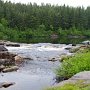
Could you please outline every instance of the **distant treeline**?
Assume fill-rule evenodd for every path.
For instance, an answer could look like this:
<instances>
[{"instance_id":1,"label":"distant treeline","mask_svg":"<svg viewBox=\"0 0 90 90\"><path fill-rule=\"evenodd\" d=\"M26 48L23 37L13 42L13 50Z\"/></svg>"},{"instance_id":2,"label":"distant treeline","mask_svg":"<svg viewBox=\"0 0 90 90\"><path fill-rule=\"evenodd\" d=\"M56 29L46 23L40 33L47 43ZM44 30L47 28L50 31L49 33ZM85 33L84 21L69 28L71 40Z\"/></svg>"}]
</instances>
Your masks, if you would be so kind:
<instances>
[{"instance_id":1,"label":"distant treeline","mask_svg":"<svg viewBox=\"0 0 90 90\"><path fill-rule=\"evenodd\" d=\"M37 5L36 3L32 4L33 3L26 4L16 3L7 2L7 1L5 2L1 0L0 1L0 27L1 31L3 29L9 28L6 30L11 29L12 29L20 31L28 31L27 36L29 32L32 37L35 33L43 36L42 34L46 35L46 34L54 32L54 33L58 33L59 35L63 35L69 33L73 34L73 31L76 34L82 34L86 33L86 35L90 36L90 34L85 32L89 32L90 26L90 9L89 5L86 9L83 7L73 7L62 5L64 6L55 5L45 4Z\"/></svg>"}]
</instances>

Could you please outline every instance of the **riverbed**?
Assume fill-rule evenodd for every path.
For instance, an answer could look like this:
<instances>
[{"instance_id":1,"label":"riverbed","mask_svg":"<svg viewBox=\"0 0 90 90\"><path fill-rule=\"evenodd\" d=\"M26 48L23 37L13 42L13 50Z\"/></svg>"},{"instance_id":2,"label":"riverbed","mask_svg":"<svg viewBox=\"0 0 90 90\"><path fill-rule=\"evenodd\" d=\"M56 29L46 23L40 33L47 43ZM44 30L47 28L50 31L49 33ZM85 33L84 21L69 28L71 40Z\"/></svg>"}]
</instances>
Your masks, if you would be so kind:
<instances>
[{"instance_id":1,"label":"riverbed","mask_svg":"<svg viewBox=\"0 0 90 90\"><path fill-rule=\"evenodd\" d=\"M60 63L59 60L61 55L64 54L64 55L67 54L71 54L68 52L69 51L64 48L69 47L72 45L58 44L45 43L31 44L26 44L22 43L21 42L20 47L6 47L9 51L10 52L17 54L23 57L24 58L26 58L24 63L21 65L20 66L19 70L17 72L1 73L0 74L0 82L15 82L15 85L11 86L7 88L4 88L0 89L1 90L43 90L43 88L47 88L46 87L54 85L56 83L55 76L55 72L54 74L56 67L57 69L59 65L60 67ZM51 62L53 61L49 61L53 58L54 58L58 61Z\"/></svg>"}]
</instances>

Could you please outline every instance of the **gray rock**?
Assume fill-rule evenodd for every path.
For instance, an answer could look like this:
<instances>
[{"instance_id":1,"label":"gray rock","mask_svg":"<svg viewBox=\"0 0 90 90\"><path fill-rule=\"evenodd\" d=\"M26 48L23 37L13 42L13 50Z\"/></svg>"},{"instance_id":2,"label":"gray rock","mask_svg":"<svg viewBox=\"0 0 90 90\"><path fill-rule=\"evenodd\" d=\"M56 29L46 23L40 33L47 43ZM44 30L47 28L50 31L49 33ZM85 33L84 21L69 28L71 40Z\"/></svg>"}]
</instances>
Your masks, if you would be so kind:
<instances>
[{"instance_id":1,"label":"gray rock","mask_svg":"<svg viewBox=\"0 0 90 90\"><path fill-rule=\"evenodd\" d=\"M5 87L3 88L8 88L10 86L14 85L16 83L12 82L4 82L0 83L0 88Z\"/></svg>"},{"instance_id":2,"label":"gray rock","mask_svg":"<svg viewBox=\"0 0 90 90\"><path fill-rule=\"evenodd\" d=\"M87 41L83 41L82 44L89 45L90 45L90 41L88 39Z\"/></svg>"},{"instance_id":3,"label":"gray rock","mask_svg":"<svg viewBox=\"0 0 90 90\"><path fill-rule=\"evenodd\" d=\"M11 66L13 67L3 69L2 73L3 72L5 73L8 72L16 71L20 68L17 66Z\"/></svg>"},{"instance_id":4,"label":"gray rock","mask_svg":"<svg viewBox=\"0 0 90 90\"><path fill-rule=\"evenodd\" d=\"M7 43L4 45L8 46L13 47L20 47L20 44L16 43Z\"/></svg>"},{"instance_id":5,"label":"gray rock","mask_svg":"<svg viewBox=\"0 0 90 90\"><path fill-rule=\"evenodd\" d=\"M81 82L85 84L84 85L90 84L90 71L85 71L78 73L70 78L71 79L65 80L55 85L54 87L61 86L62 86L66 84L71 84L69 83L74 84L78 82L79 81L83 81Z\"/></svg>"},{"instance_id":6,"label":"gray rock","mask_svg":"<svg viewBox=\"0 0 90 90\"><path fill-rule=\"evenodd\" d=\"M8 49L7 49L2 45L0 45L0 51L8 51Z\"/></svg>"}]
</instances>

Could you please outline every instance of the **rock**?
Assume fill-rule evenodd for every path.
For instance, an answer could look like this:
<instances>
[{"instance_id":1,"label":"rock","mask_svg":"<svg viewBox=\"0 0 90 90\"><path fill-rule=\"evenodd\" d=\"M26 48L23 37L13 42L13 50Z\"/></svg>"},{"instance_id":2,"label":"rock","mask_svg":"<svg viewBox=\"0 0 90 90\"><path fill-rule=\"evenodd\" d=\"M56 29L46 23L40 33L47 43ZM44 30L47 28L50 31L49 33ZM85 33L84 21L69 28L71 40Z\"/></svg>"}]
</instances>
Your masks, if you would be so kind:
<instances>
[{"instance_id":1,"label":"rock","mask_svg":"<svg viewBox=\"0 0 90 90\"><path fill-rule=\"evenodd\" d=\"M61 56L60 62L64 62L63 61L68 59L72 56L66 55L61 55Z\"/></svg>"},{"instance_id":2,"label":"rock","mask_svg":"<svg viewBox=\"0 0 90 90\"><path fill-rule=\"evenodd\" d=\"M73 47L72 44L70 45L68 45L64 48L67 50L69 50Z\"/></svg>"},{"instance_id":3,"label":"rock","mask_svg":"<svg viewBox=\"0 0 90 90\"><path fill-rule=\"evenodd\" d=\"M78 73L70 78L70 80L90 80L90 71L85 71Z\"/></svg>"},{"instance_id":4,"label":"rock","mask_svg":"<svg viewBox=\"0 0 90 90\"><path fill-rule=\"evenodd\" d=\"M90 41L88 39L87 41L83 41L82 44L89 45L90 45Z\"/></svg>"},{"instance_id":5,"label":"rock","mask_svg":"<svg viewBox=\"0 0 90 90\"><path fill-rule=\"evenodd\" d=\"M8 41L6 40L0 40L0 45L6 45L4 44Z\"/></svg>"},{"instance_id":6,"label":"rock","mask_svg":"<svg viewBox=\"0 0 90 90\"><path fill-rule=\"evenodd\" d=\"M14 65L15 63L15 61L11 59L0 59L0 65L6 65L4 66Z\"/></svg>"},{"instance_id":7,"label":"rock","mask_svg":"<svg viewBox=\"0 0 90 90\"><path fill-rule=\"evenodd\" d=\"M14 82L2 82L4 83L0 83L0 88L2 88L2 87L6 88L15 84Z\"/></svg>"},{"instance_id":8,"label":"rock","mask_svg":"<svg viewBox=\"0 0 90 90\"><path fill-rule=\"evenodd\" d=\"M58 60L56 58L52 58L47 61L51 61L54 62Z\"/></svg>"},{"instance_id":9,"label":"rock","mask_svg":"<svg viewBox=\"0 0 90 90\"><path fill-rule=\"evenodd\" d=\"M33 59L29 57L25 57L22 59L29 60L33 60Z\"/></svg>"},{"instance_id":10,"label":"rock","mask_svg":"<svg viewBox=\"0 0 90 90\"><path fill-rule=\"evenodd\" d=\"M80 46L75 46L77 47L72 47L69 51L70 53L74 53L78 51L80 48Z\"/></svg>"},{"instance_id":11,"label":"rock","mask_svg":"<svg viewBox=\"0 0 90 90\"><path fill-rule=\"evenodd\" d=\"M6 46L16 47L20 47L20 44L14 43L6 43Z\"/></svg>"},{"instance_id":12,"label":"rock","mask_svg":"<svg viewBox=\"0 0 90 90\"><path fill-rule=\"evenodd\" d=\"M15 63L17 64L21 64L23 62L23 58L22 57L17 55L18 56L13 57L15 58Z\"/></svg>"},{"instance_id":13,"label":"rock","mask_svg":"<svg viewBox=\"0 0 90 90\"><path fill-rule=\"evenodd\" d=\"M8 51L8 49L7 49L2 45L0 45L0 51Z\"/></svg>"},{"instance_id":14,"label":"rock","mask_svg":"<svg viewBox=\"0 0 90 90\"><path fill-rule=\"evenodd\" d=\"M13 58L17 55L15 54L14 54L7 52L0 52L0 65L14 65L15 63L15 58Z\"/></svg>"},{"instance_id":15,"label":"rock","mask_svg":"<svg viewBox=\"0 0 90 90\"><path fill-rule=\"evenodd\" d=\"M20 68L17 66L11 66L13 67L3 69L2 73L3 72L5 73L8 72L16 71Z\"/></svg>"},{"instance_id":16,"label":"rock","mask_svg":"<svg viewBox=\"0 0 90 90\"><path fill-rule=\"evenodd\" d=\"M4 67L6 66L2 65L0 67L0 72L4 69L6 68Z\"/></svg>"},{"instance_id":17,"label":"rock","mask_svg":"<svg viewBox=\"0 0 90 90\"><path fill-rule=\"evenodd\" d=\"M83 83L85 85L89 84L90 86L90 71L85 71L78 73L70 78L71 79L65 80L55 85L56 86L62 86L66 84L71 84L69 83L74 84L76 83L77 85L77 82ZM81 81L83 82L80 82Z\"/></svg>"}]
</instances>

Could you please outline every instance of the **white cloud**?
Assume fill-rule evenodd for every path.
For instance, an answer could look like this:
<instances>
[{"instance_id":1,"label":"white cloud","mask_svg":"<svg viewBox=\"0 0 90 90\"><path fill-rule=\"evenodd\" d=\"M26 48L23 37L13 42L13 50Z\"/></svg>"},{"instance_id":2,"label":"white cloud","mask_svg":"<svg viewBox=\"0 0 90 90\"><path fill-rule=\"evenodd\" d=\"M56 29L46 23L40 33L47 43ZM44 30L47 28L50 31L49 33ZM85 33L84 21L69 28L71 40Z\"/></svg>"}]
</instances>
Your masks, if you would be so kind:
<instances>
[{"instance_id":1,"label":"white cloud","mask_svg":"<svg viewBox=\"0 0 90 90\"><path fill-rule=\"evenodd\" d=\"M26 3L30 2L34 3L35 2L40 5L43 1L43 3L48 3L61 5L66 4L66 5L75 6L84 6L85 7L90 6L90 0L11 0L9 1L16 2ZM3 0L5 1L7 1L5 0ZM8 1L10 0L7 0Z\"/></svg>"}]
</instances>

